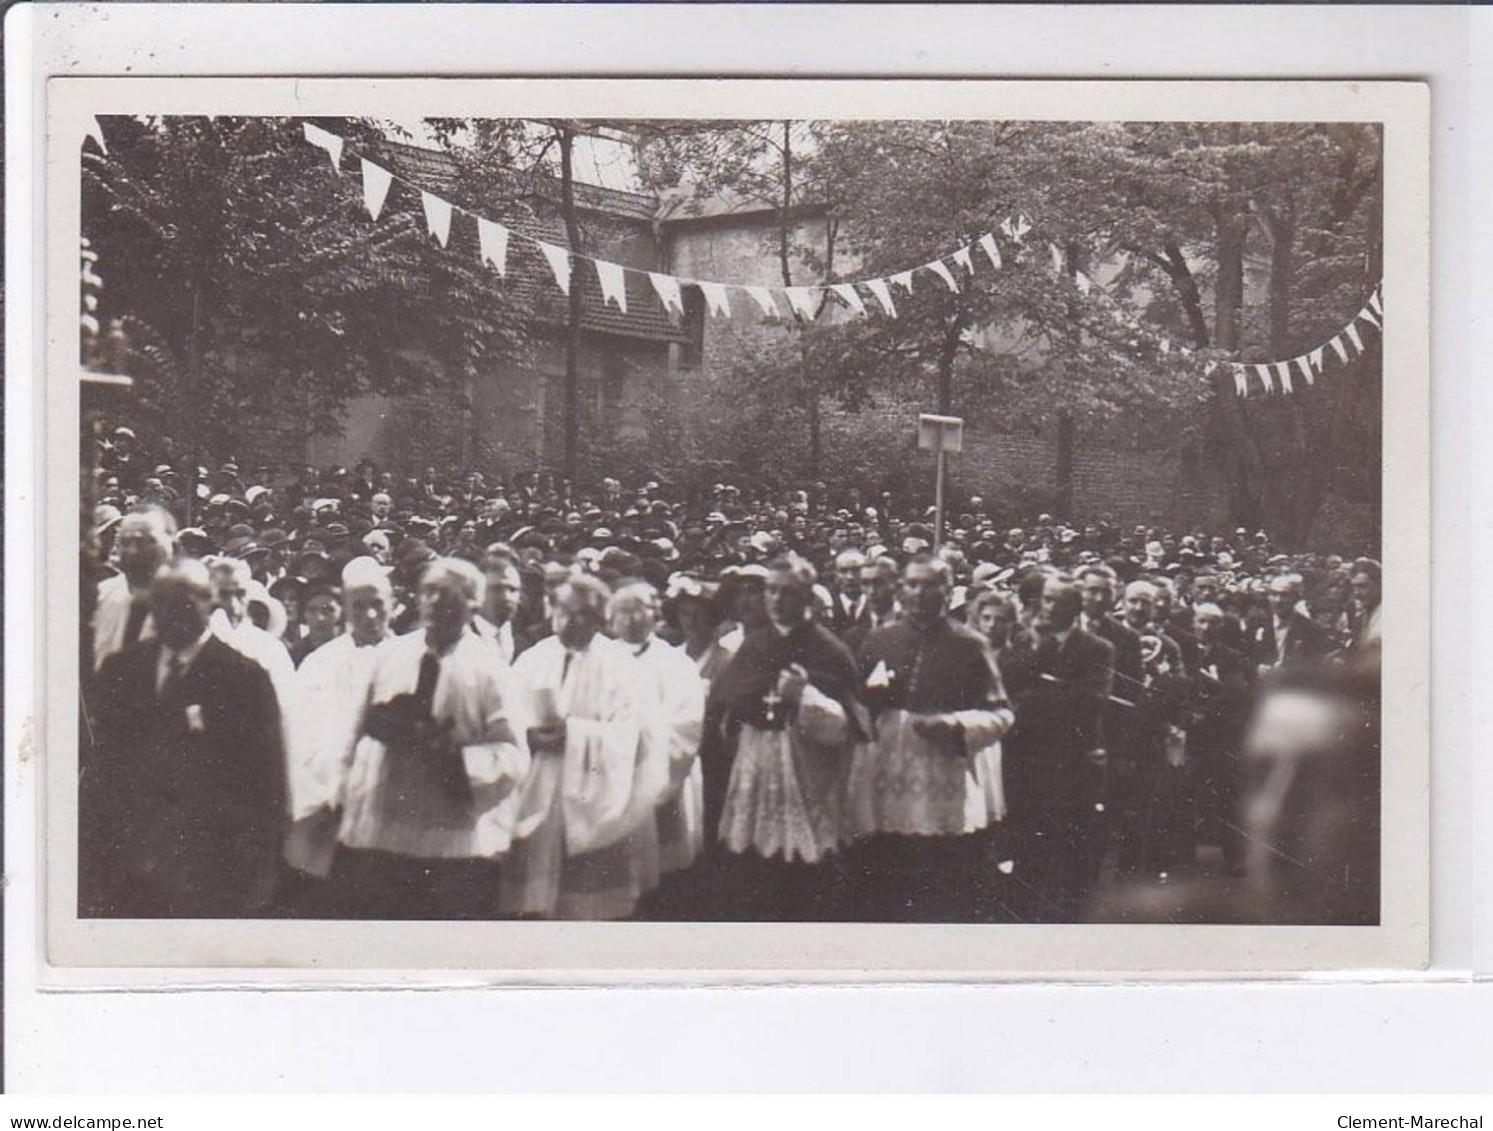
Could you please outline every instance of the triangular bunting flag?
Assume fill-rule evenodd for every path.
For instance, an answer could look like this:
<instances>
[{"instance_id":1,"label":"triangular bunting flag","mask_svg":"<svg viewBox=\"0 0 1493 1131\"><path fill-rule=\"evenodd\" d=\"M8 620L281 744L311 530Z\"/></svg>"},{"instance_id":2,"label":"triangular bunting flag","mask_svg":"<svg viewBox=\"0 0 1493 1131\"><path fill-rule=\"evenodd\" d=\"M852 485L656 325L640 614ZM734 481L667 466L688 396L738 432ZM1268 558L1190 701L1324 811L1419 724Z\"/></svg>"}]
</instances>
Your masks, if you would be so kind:
<instances>
[{"instance_id":1,"label":"triangular bunting flag","mask_svg":"<svg viewBox=\"0 0 1493 1131\"><path fill-rule=\"evenodd\" d=\"M1376 289L1369 299L1369 304L1373 309L1375 313L1381 317L1383 316L1382 299L1382 295L1380 290Z\"/></svg>"},{"instance_id":2,"label":"triangular bunting flag","mask_svg":"<svg viewBox=\"0 0 1493 1131\"><path fill-rule=\"evenodd\" d=\"M1378 328L1382 328L1379 321L1367 306L1359 312L1358 318L1363 319Z\"/></svg>"},{"instance_id":3,"label":"triangular bunting flag","mask_svg":"<svg viewBox=\"0 0 1493 1131\"><path fill-rule=\"evenodd\" d=\"M865 284L877 299L887 316L894 318L898 316L896 311L887 282L883 279L868 280Z\"/></svg>"},{"instance_id":4,"label":"triangular bunting flag","mask_svg":"<svg viewBox=\"0 0 1493 1131\"><path fill-rule=\"evenodd\" d=\"M103 155L108 156L108 149L101 126L96 116L91 115L85 128L85 138L92 138Z\"/></svg>"},{"instance_id":5,"label":"triangular bunting flag","mask_svg":"<svg viewBox=\"0 0 1493 1131\"><path fill-rule=\"evenodd\" d=\"M833 285L832 289L850 308L858 314L864 316L866 311L863 301L853 284L844 283Z\"/></svg>"},{"instance_id":6,"label":"triangular bunting flag","mask_svg":"<svg viewBox=\"0 0 1493 1131\"><path fill-rule=\"evenodd\" d=\"M784 291L793 310L805 319L813 320L815 316L813 293L810 288L802 287L785 287Z\"/></svg>"},{"instance_id":7,"label":"triangular bunting flag","mask_svg":"<svg viewBox=\"0 0 1493 1131\"><path fill-rule=\"evenodd\" d=\"M890 277L891 282L902 287L910 294L913 292L913 272L911 270L899 273Z\"/></svg>"},{"instance_id":8,"label":"triangular bunting flag","mask_svg":"<svg viewBox=\"0 0 1493 1131\"><path fill-rule=\"evenodd\" d=\"M628 313L624 268L612 262L598 260L594 261L603 297L603 305L609 302L614 302L622 313Z\"/></svg>"},{"instance_id":9,"label":"triangular bunting flag","mask_svg":"<svg viewBox=\"0 0 1493 1131\"><path fill-rule=\"evenodd\" d=\"M361 162L363 195L365 204L373 221L378 219L387 196L392 179L391 173L364 157Z\"/></svg>"},{"instance_id":10,"label":"triangular bunting flag","mask_svg":"<svg viewBox=\"0 0 1493 1131\"><path fill-rule=\"evenodd\" d=\"M1276 373L1284 393L1291 393L1293 390L1289 362L1276 362Z\"/></svg>"},{"instance_id":11,"label":"triangular bunting flag","mask_svg":"<svg viewBox=\"0 0 1493 1131\"><path fill-rule=\"evenodd\" d=\"M1255 364L1254 368L1261 381L1267 394L1274 392L1273 376L1269 366L1264 364Z\"/></svg>"},{"instance_id":12,"label":"triangular bunting flag","mask_svg":"<svg viewBox=\"0 0 1493 1131\"><path fill-rule=\"evenodd\" d=\"M781 315L771 291L767 287L757 286L747 286L742 288L751 296L758 305L764 316L778 319Z\"/></svg>"},{"instance_id":13,"label":"triangular bunting flag","mask_svg":"<svg viewBox=\"0 0 1493 1131\"><path fill-rule=\"evenodd\" d=\"M1076 284L1080 292L1085 296L1089 295L1094 285L1091 279L1084 272L1077 272L1075 278Z\"/></svg>"},{"instance_id":14,"label":"triangular bunting flag","mask_svg":"<svg viewBox=\"0 0 1493 1131\"><path fill-rule=\"evenodd\" d=\"M1349 361L1349 356L1340 336L1335 336L1329 343L1344 364Z\"/></svg>"},{"instance_id":15,"label":"triangular bunting flag","mask_svg":"<svg viewBox=\"0 0 1493 1131\"><path fill-rule=\"evenodd\" d=\"M1294 359L1294 362L1309 386L1314 384L1314 374L1311 365L1307 356L1303 355Z\"/></svg>"},{"instance_id":16,"label":"triangular bunting flag","mask_svg":"<svg viewBox=\"0 0 1493 1131\"><path fill-rule=\"evenodd\" d=\"M1318 347L1310 352L1308 356L1309 365L1315 372L1320 373L1324 371L1324 351L1325 347Z\"/></svg>"},{"instance_id":17,"label":"triangular bunting flag","mask_svg":"<svg viewBox=\"0 0 1493 1131\"><path fill-rule=\"evenodd\" d=\"M1002 262L997 243L992 233L988 233L980 239L979 244L986 254L994 268L999 271L1002 267Z\"/></svg>"},{"instance_id":18,"label":"triangular bunting flag","mask_svg":"<svg viewBox=\"0 0 1493 1131\"><path fill-rule=\"evenodd\" d=\"M952 274L942 260L936 260L924 265L928 269L933 271L940 277L951 292L959 294L959 287Z\"/></svg>"},{"instance_id":19,"label":"triangular bunting flag","mask_svg":"<svg viewBox=\"0 0 1493 1131\"><path fill-rule=\"evenodd\" d=\"M422 190L421 195L422 203L429 233L435 236L440 246L445 247L449 238L452 210L452 206L449 202Z\"/></svg>"},{"instance_id":20,"label":"triangular bunting flag","mask_svg":"<svg viewBox=\"0 0 1493 1131\"><path fill-rule=\"evenodd\" d=\"M1236 391L1239 396L1248 396L1248 378L1246 368L1241 364L1233 364L1232 367Z\"/></svg>"},{"instance_id":21,"label":"triangular bunting flag","mask_svg":"<svg viewBox=\"0 0 1493 1131\"><path fill-rule=\"evenodd\" d=\"M1064 271L1064 259L1062 253L1055 243L1049 243L1053 273L1061 275Z\"/></svg>"},{"instance_id":22,"label":"triangular bunting flag","mask_svg":"<svg viewBox=\"0 0 1493 1131\"><path fill-rule=\"evenodd\" d=\"M1360 334L1356 325L1350 322L1345 329L1358 353L1363 353L1365 348Z\"/></svg>"},{"instance_id":23,"label":"triangular bunting flag","mask_svg":"<svg viewBox=\"0 0 1493 1131\"><path fill-rule=\"evenodd\" d=\"M973 261L971 257L971 248L969 244L953 252L951 258L968 272L973 275L974 270Z\"/></svg>"},{"instance_id":24,"label":"triangular bunting flag","mask_svg":"<svg viewBox=\"0 0 1493 1131\"><path fill-rule=\"evenodd\" d=\"M571 276L571 263L568 249L540 241L535 241L550 266L556 283L564 294L570 294Z\"/></svg>"},{"instance_id":25,"label":"triangular bunting flag","mask_svg":"<svg viewBox=\"0 0 1493 1131\"><path fill-rule=\"evenodd\" d=\"M727 293L727 288L722 284L710 282L700 282L696 284L701 288L711 314L727 317L731 316Z\"/></svg>"},{"instance_id":26,"label":"triangular bunting flag","mask_svg":"<svg viewBox=\"0 0 1493 1131\"><path fill-rule=\"evenodd\" d=\"M649 272L649 276L655 290L664 306L666 311L677 308L680 314L685 313L678 279L671 275Z\"/></svg>"},{"instance_id":27,"label":"triangular bunting flag","mask_svg":"<svg viewBox=\"0 0 1493 1131\"><path fill-rule=\"evenodd\" d=\"M342 138L308 122L303 124L303 132L307 142L325 151L329 158L334 172L340 175L340 163L344 143Z\"/></svg>"},{"instance_id":28,"label":"triangular bunting flag","mask_svg":"<svg viewBox=\"0 0 1493 1131\"><path fill-rule=\"evenodd\" d=\"M506 277L509 230L504 226L479 217L478 224L480 255L481 260L492 265L500 276Z\"/></svg>"},{"instance_id":29,"label":"triangular bunting flag","mask_svg":"<svg viewBox=\"0 0 1493 1131\"><path fill-rule=\"evenodd\" d=\"M1024 215L1018 214L1014 217L1010 217L1001 224L1001 229L1013 242L1021 243L1026 233L1031 230L1031 225Z\"/></svg>"}]
</instances>

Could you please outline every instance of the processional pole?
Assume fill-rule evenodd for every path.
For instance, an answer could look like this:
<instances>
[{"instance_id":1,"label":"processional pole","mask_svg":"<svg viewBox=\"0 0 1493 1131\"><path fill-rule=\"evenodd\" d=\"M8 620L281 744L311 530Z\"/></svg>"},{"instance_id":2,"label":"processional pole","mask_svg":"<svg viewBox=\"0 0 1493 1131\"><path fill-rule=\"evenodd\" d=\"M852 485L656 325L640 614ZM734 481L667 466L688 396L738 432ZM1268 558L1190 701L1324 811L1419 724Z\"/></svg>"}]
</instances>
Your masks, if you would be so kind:
<instances>
[{"instance_id":1,"label":"processional pole","mask_svg":"<svg viewBox=\"0 0 1493 1131\"><path fill-rule=\"evenodd\" d=\"M946 453L962 451L962 418L932 414L919 414L919 447L923 450L933 450L936 454L936 470L934 548L935 552L942 547L944 532L944 506L946 463Z\"/></svg>"}]
</instances>

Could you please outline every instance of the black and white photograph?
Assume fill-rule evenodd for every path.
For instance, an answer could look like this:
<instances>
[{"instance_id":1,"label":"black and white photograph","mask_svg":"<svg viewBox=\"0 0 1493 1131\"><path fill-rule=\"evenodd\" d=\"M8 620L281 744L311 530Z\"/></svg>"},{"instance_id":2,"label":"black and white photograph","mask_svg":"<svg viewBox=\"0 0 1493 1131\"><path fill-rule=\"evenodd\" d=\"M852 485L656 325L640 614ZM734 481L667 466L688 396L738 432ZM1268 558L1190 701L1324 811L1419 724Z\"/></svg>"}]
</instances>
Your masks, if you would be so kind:
<instances>
[{"instance_id":1,"label":"black and white photograph","mask_svg":"<svg viewBox=\"0 0 1493 1131\"><path fill-rule=\"evenodd\" d=\"M1378 929L1424 853L1424 705L1384 677L1425 578L1394 577L1394 529L1386 519L1386 449L1420 438L1385 414L1395 382L1424 384L1423 370L1386 364L1386 336L1423 337L1423 296L1396 284L1385 231L1422 218L1394 216L1383 113L1184 116L976 114L878 99L875 114L701 112L683 84L661 113L599 98L591 115L431 113L383 95L362 112L209 112L73 103L79 136L51 137L53 159L76 167L73 307L50 313L77 329L70 381L77 459L75 638L48 646L76 668L76 762L48 787L72 834L54 911L89 933L127 925L162 939L241 923L315 950L330 930L351 947L394 924L472 937L474 963L505 967L504 944L566 924L724 931L767 941L806 926L878 967L874 927L956 927L984 966L1029 927L1145 929L1108 964L1150 968L1138 945L1198 927ZM1189 966L1239 963L1222 934L1193 944ZM1399 620L1385 618L1397 584L1413 587ZM1410 859L1390 893L1386 859ZM422 965L415 945L382 965Z\"/></svg>"}]
</instances>

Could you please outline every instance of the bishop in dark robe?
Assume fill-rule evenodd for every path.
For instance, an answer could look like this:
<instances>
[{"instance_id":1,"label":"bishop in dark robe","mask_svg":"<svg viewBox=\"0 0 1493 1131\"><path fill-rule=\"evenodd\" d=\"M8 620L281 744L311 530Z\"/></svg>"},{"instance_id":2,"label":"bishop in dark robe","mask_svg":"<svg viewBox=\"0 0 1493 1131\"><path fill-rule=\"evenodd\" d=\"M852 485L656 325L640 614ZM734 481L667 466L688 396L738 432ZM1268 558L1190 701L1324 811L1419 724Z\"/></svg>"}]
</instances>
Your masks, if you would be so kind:
<instances>
[{"instance_id":1,"label":"bishop in dark robe","mask_svg":"<svg viewBox=\"0 0 1493 1131\"><path fill-rule=\"evenodd\" d=\"M852 743L864 735L864 711L857 694L858 678L853 659L843 643L810 616L814 567L797 558L775 562L766 581L768 624L748 633L741 647L711 687L706 714L708 730L702 755L731 765L719 823L722 904L717 912L721 918L743 920L824 920L840 916L843 888L836 853L848 836L842 806Z\"/></svg>"},{"instance_id":2,"label":"bishop in dark robe","mask_svg":"<svg viewBox=\"0 0 1493 1131\"><path fill-rule=\"evenodd\" d=\"M951 621L946 613L952 581L947 563L929 556L910 561L902 579L904 619L869 633L860 658L865 700L873 718L869 741L858 748L848 785L851 828L863 840L855 851L852 872L857 911L872 920L967 922L1006 917L998 891L998 861L989 857L992 843L978 833L1005 815L999 741L1014 721L989 645L977 632Z\"/></svg>"}]
</instances>

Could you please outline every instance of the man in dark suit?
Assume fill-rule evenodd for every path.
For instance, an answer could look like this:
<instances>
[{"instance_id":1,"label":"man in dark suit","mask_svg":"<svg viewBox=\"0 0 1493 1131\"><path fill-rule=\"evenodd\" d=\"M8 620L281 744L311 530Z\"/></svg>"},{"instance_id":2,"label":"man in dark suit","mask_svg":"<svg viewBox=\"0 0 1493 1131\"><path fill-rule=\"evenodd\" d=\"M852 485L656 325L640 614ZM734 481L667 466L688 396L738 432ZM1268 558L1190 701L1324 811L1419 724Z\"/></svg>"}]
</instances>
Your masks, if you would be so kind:
<instances>
[{"instance_id":1,"label":"man in dark suit","mask_svg":"<svg viewBox=\"0 0 1493 1131\"><path fill-rule=\"evenodd\" d=\"M1334 643L1329 632L1298 608L1304 593L1304 579L1298 574L1281 574L1269 580L1268 597L1272 613L1271 622L1258 630L1255 641L1256 662L1263 668L1295 667L1302 663L1322 660L1333 650Z\"/></svg>"},{"instance_id":2,"label":"man in dark suit","mask_svg":"<svg viewBox=\"0 0 1493 1131\"><path fill-rule=\"evenodd\" d=\"M486 582L483 607L473 618L473 628L478 635L491 640L502 654L506 664L510 664L537 641L537 636L516 624L516 617L522 597L522 576L517 557L505 547L488 547L479 566Z\"/></svg>"},{"instance_id":3,"label":"man in dark suit","mask_svg":"<svg viewBox=\"0 0 1493 1131\"><path fill-rule=\"evenodd\" d=\"M1122 839L1127 835L1133 812L1144 727L1140 718L1146 693L1141 633L1111 614L1116 605L1118 576L1108 565L1098 564L1082 567L1076 575L1083 603L1079 624L1083 631L1108 641L1114 649L1113 672L1113 693L1106 706L1103 720L1106 755L1104 797L1113 797L1118 803L1096 811L1093 822L1104 830L1119 824ZM1108 833L1095 833L1104 841Z\"/></svg>"},{"instance_id":4,"label":"man in dark suit","mask_svg":"<svg viewBox=\"0 0 1493 1131\"><path fill-rule=\"evenodd\" d=\"M859 655L867 637L873 630L887 626L899 619L901 612L897 600L901 572L895 560L887 556L880 556L863 564L860 574L865 603L858 619L838 634L855 656Z\"/></svg>"},{"instance_id":5,"label":"man in dark suit","mask_svg":"<svg viewBox=\"0 0 1493 1131\"><path fill-rule=\"evenodd\" d=\"M200 562L185 560L163 567L149 591L158 638L129 646L106 660L97 681L96 749L80 773L80 914L99 917L234 918L263 914L274 893L287 814L286 771L277 701L267 673L208 631L214 598L207 570Z\"/></svg>"},{"instance_id":6,"label":"man in dark suit","mask_svg":"<svg viewBox=\"0 0 1493 1131\"><path fill-rule=\"evenodd\" d=\"M1007 746L1006 774L1008 803L1016 830L1016 875L1024 877L1022 886L1035 900L1024 919L1071 920L1079 915L1084 897L1097 876L1104 849L1102 811L1106 758L1103 722L1112 688L1115 649L1107 641L1087 632L1078 624L1082 601L1079 589L1067 577L1048 577L1029 631L1019 634L1002 657L1002 675L1016 715L1016 727Z\"/></svg>"},{"instance_id":7,"label":"man in dark suit","mask_svg":"<svg viewBox=\"0 0 1493 1131\"><path fill-rule=\"evenodd\" d=\"M1141 634L1114 616L1118 580L1114 571L1106 565L1090 565L1080 570L1077 577L1082 599L1080 626L1085 632L1108 641L1114 649L1115 696L1129 701L1144 679ZM1112 713L1107 722L1113 723L1119 721ZM1109 741L1108 748L1114 750L1114 741Z\"/></svg>"},{"instance_id":8,"label":"man in dark suit","mask_svg":"<svg viewBox=\"0 0 1493 1131\"><path fill-rule=\"evenodd\" d=\"M845 632L862 618L867 602L862 587L861 571L866 564L865 555L856 549L847 549L838 554L834 562L835 580L831 590L831 607L828 627L843 639Z\"/></svg>"},{"instance_id":9,"label":"man in dark suit","mask_svg":"<svg viewBox=\"0 0 1493 1131\"><path fill-rule=\"evenodd\" d=\"M1238 810L1242 779L1240 754L1255 689L1255 671L1244 656L1223 644L1224 612L1214 603L1201 603L1193 606L1199 651L1189 715L1187 756L1195 787L1199 831L1205 838L1218 842L1230 874L1241 875L1244 855L1240 831L1243 819Z\"/></svg>"}]
</instances>

